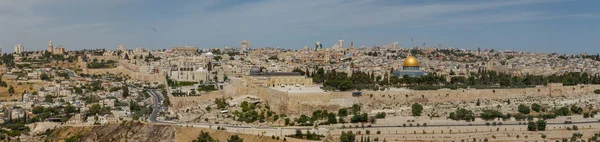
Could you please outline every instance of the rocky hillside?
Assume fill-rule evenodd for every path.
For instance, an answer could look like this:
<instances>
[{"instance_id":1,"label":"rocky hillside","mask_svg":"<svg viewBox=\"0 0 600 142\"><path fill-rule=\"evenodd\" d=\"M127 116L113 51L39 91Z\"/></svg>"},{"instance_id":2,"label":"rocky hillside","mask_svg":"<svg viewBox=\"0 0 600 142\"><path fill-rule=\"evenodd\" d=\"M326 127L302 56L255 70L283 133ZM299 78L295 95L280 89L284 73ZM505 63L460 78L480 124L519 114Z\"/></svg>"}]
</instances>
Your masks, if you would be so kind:
<instances>
[{"instance_id":1,"label":"rocky hillside","mask_svg":"<svg viewBox=\"0 0 600 142\"><path fill-rule=\"evenodd\" d=\"M124 123L122 124L117 124L97 126L71 127L63 127L48 131L46 133L39 135L32 139L28 139L31 141L67 141L71 140L75 141L92 142L109 142L146 142L150 141L155 142L189 142L196 139L200 135L200 131L209 132L210 136L220 141L227 141L228 138L233 135L237 135L245 141L250 142L258 141L263 142L282 142L283 138L279 140L272 139L270 136L263 136L243 134L233 133L225 131L221 131L202 128L184 127L168 125L158 125L138 123ZM293 142L302 141L297 139L287 138L287 142Z\"/></svg>"},{"instance_id":2,"label":"rocky hillside","mask_svg":"<svg viewBox=\"0 0 600 142\"><path fill-rule=\"evenodd\" d=\"M175 141L175 128L171 126L167 125L150 125L138 123L128 123L126 124L118 124L108 125L89 127L67 127L59 128L55 130L44 139L54 141L69 139L78 139L81 141L147 141L153 141L168 142Z\"/></svg>"}]
</instances>

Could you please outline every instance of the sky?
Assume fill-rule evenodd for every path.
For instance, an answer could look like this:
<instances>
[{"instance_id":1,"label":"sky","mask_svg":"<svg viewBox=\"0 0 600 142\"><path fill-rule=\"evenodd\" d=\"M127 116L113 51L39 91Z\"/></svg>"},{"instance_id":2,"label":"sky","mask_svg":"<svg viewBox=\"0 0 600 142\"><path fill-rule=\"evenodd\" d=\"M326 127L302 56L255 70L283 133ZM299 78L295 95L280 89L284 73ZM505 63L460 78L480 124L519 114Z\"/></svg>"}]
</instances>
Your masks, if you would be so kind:
<instances>
[{"instance_id":1,"label":"sky","mask_svg":"<svg viewBox=\"0 0 600 142\"><path fill-rule=\"evenodd\" d=\"M331 47L340 39L345 40L346 47L353 41L356 47L388 44L394 42L399 42L402 47L411 47L411 37L416 45L430 45L468 49L489 49L563 53L567 54L588 53L600 53L600 23L600 1L596 0L167 0L0 0L0 46L3 52L12 52L14 45L21 44L28 50L47 50L48 41L53 41L55 46L64 46L67 50L84 49L116 49L119 43L130 49L141 47L148 49L163 49L187 44L201 48L230 47L239 47L242 40L251 41L253 48L264 47L278 47L289 49L314 48L315 41L320 41L324 47Z\"/></svg>"}]
</instances>

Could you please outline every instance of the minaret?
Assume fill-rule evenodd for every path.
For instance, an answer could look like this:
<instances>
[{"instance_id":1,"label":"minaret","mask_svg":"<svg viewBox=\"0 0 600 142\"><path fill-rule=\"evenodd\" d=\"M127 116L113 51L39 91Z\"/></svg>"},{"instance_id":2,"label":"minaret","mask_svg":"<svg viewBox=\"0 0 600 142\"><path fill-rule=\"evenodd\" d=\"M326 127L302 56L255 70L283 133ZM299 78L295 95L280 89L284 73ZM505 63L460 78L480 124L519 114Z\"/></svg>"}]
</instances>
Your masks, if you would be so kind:
<instances>
[{"instance_id":1,"label":"minaret","mask_svg":"<svg viewBox=\"0 0 600 142\"><path fill-rule=\"evenodd\" d=\"M48 50L48 52L53 53L53 46L52 41L49 41Z\"/></svg>"}]
</instances>

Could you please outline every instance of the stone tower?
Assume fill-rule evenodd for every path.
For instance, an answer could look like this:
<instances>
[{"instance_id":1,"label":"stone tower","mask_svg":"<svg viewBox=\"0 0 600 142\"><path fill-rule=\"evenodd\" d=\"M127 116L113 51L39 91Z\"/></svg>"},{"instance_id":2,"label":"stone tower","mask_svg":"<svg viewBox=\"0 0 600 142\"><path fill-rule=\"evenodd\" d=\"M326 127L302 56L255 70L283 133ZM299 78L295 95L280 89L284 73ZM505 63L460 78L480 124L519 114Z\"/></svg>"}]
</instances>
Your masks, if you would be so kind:
<instances>
[{"instance_id":1,"label":"stone tower","mask_svg":"<svg viewBox=\"0 0 600 142\"><path fill-rule=\"evenodd\" d=\"M49 53L53 53L53 46L52 41L49 41L48 50Z\"/></svg>"}]
</instances>

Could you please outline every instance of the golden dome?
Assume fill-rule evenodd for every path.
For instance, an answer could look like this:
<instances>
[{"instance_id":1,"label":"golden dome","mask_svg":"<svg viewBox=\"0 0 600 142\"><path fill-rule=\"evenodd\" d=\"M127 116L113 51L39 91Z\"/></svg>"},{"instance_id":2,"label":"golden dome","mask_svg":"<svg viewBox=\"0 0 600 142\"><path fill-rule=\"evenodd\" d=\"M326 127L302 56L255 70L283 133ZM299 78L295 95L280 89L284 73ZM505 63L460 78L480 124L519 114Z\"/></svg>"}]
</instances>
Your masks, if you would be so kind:
<instances>
[{"instance_id":1,"label":"golden dome","mask_svg":"<svg viewBox=\"0 0 600 142\"><path fill-rule=\"evenodd\" d=\"M404 61L404 62L403 66L406 67L419 67L419 62L416 58L411 55L409 55Z\"/></svg>"}]
</instances>

